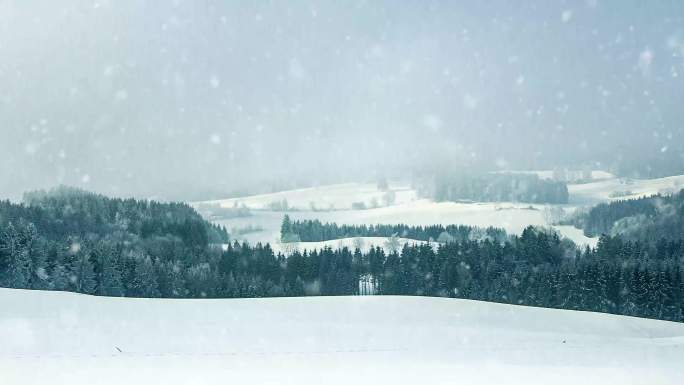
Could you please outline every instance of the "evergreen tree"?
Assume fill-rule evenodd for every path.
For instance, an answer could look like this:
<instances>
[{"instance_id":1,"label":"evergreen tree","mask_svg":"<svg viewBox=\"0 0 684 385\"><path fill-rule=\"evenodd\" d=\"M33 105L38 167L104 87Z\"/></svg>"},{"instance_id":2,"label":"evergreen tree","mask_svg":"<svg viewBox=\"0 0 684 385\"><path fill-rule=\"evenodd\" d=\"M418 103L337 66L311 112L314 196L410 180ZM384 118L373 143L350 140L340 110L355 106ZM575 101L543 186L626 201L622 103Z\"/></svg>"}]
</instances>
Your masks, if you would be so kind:
<instances>
[{"instance_id":1,"label":"evergreen tree","mask_svg":"<svg viewBox=\"0 0 684 385\"><path fill-rule=\"evenodd\" d=\"M75 291L88 294L94 294L96 285L94 268L89 255L87 252L81 252L74 256L73 260L71 281Z\"/></svg>"},{"instance_id":2,"label":"evergreen tree","mask_svg":"<svg viewBox=\"0 0 684 385\"><path fill-rule=\"evenodd\" d=\"M9 261L5 279L9 287L18 288L30 288L30 284L32 276L32 262L29 250L34 240L35 235L32 230L23 231L21 235L11 222L7 227L2 235L2 245L4 253L9 256Z\"/></svg>"},{"instance_id":3,"label":"evergreen tree","mask_svg":"<svg viewBox=\"0 0 684 385\"><path fill-rule=\"evenodd\" d=\"M282 221L281 228L281 237L285 237L289 234L293 233L291 221L289 215L285 214Z\"/></svg>"},{"instance_id":4,"label":"evergreen tree","mask_svg":"<svg viewBox=\"0 0 684 385\"><path fill-rule=\"evenodd\" d=\"M147 298L154 298L159 296L157 280L154 267L151 258L148 256L141 255L134 258L134 273L133 280L131 284L131 292L132 296Z\"/></svg>"},{"instance_id":5,"label":"evergreen tree","mask_svg":"<svg viewBox=\"0 0 684 385\"><path fill-rule=\"evenodd\" d=\"M117 261L117 257L113 248L102 247L96 252L96 257L98 261L97 284L97 294L107 296L122 296L125 294L121 274L119 270L119 264Z\"/></svg>"}]
</instances>

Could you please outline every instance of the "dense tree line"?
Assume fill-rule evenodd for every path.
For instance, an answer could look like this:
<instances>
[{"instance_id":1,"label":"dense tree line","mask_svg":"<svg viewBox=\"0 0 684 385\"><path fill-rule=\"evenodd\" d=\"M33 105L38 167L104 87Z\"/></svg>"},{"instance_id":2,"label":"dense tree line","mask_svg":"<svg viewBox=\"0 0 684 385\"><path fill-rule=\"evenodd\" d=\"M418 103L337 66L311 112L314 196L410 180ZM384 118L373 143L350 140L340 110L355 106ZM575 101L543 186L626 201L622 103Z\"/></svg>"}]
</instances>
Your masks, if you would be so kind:
<instances>
[{"instance_id":1,"label":"dense tree line","mask_svg":"<svg viewBox=\"0 0 684 385\"><path fill-rule=\"evenodd\" d=\"M320 295L352 295L368 292L379 294L439 296L568 309L597 311L679 321L684 321L684 241L662 241L652 245L603 236L597 247L580 252L560 239L558 235L530 227L520 235L501 243L489 239L454 241L433 249L427 245L405 245L400 252L385 253L381 247L365 252L345 248L295 252L287 257L276 253L268 246L233 243L224 248L208 248L190 257L169 252L154 256L111 239L104 238L78 243L44 241L33 225L17 226L10 224L2 229L0 240L0 276L4 287L62 290L110 296L188 298L233 298ZM364 290L369 284L373 290Z\"/></svg>"},{"instance_id":2,"label":"dense tree line","mask_svg":"<svg viewBox=\"0 0 684 385\"><path fill-rule=\"evenodd\" d=\"M623 177L646 179L659 178L684 174L684 159L682 155L684 148L679 140L671 140L668 144L668 151L658 151L658 145L654 146L653 150L644 148L648 145L640 141L635 141L634 148L624 151L631 156L625 157L616 163L613 172L617 175Z\"/></svg>"},{"instance_id":3,"label":"dense tree line","mask_svg":"<svg viewBox=\"0 0 684 385\"><path fill-rule=\"evenodd\" d=\"M117 206L112 200L87 193L63 192L27 199L25 206L4 202L0 225L0 284L4 287L61 290L111 296L184 298L209 297L213 298L377 294L440 296L567 309L597 311L679 321L684 321L684 240L661 240L649 242L626 240L618 236L603 236L595 249L576 250L575 245L551 231L528 226L520 236L454 239L435 248L425 245L406 245L399 251L386 252L380 247L364 252L345 248L295 252L288 256L274 253L270 246L239 244L214 245L197 241L217 237L225 239L225 233L209 225L176 227L172 223L184 223L193 216L174 212L187 212L184 205L153 209L151 202L126 203L119 207L136 207L136 214L105 208L95 203ZM146 218L171 232L145 231L131 218ZM212 229L224 235L188 235L199 229ZM85 196L88 203L79 204L73 195ZM71 234L60 226L77 229Z\"/></svg>"},{"instance_id":4,"label":"dense tree line","mask_svg":"<svg viewBox=\"0 0 684 385\"><path fill-rule=\"evenodd\" d=\"M125 237L147 239L155 237L179 237L187 247L205 247L210 243L227 242L228 235L225 229L207 222L189 205L182 203L164 203L143 200L110 198L78 189L62 186L48 191L38 191L24 194L23 204L15 204L9 201L0 201L0 225L5 226L10 223L28 222L33 224L42 237L53 240L75 237L93 236L100 237L116 234Z\"/></svg>"},{"instance_id":5,"label":"dense tree line","mask_svg":"<svg viewBox=\"0 0 684 385\"><path fill-rule=\"evenodd\" d=\"M656 195L637 199L616 201L608 203L601 203L584 212L580 212L565 222L583 229L586 236L595 236L603 234L621 235L628 239L654 241L660 238L675 239L684 239L684 190L672 195Z\"/></svg>"},{"instance_id":6,"label":"dense tree line","mask_svg":"<svg viewBox=\"0 0 684 385\"><path fill-rule=\"evenodd\" d=\"M437 201L465 201L498 202L508 201L513 202L566 204L568 201L569 195L566 183L540 178L534 174L498 173L482 173L478 174L466 173L439 174L434 178L433 185L427 193Z\"/></svg>"},{"instance_id":7,"label":"dense tree line","mask_svg":"<svg viewBox=\"0 0 684 385\"><path fill-rule=\"evenodd\" d=\"M212 244L229 242L227 231L205 221L190 207L184 204L115 199L71 188L62 187L46 192L27 193L22 204L0 201L0 284L9 287L65 290L104 295L155 295L157 275L152 275L152 269L171 271L205 260L212 254Z\"/></svg>"},{"instance_id":8,"label":"dense tree line","mask_svg":"<svg viewBox=\"0 0 684 385\"><path fill-rule=\"evenodd\" d=\"M314 242L353 237L399 237L425 241L438 241L443 243L447 242L489 238L500 241L506 240L507 235L504 229L490 227L484 228L462 225L447 225L411 226L404 224L351 225L332 223L323 223L318 220L292 220L285 214L281 227L281 239L293 239L288 234L298 235L298 240L305 242Z\"/></svg>"}]
</instances>

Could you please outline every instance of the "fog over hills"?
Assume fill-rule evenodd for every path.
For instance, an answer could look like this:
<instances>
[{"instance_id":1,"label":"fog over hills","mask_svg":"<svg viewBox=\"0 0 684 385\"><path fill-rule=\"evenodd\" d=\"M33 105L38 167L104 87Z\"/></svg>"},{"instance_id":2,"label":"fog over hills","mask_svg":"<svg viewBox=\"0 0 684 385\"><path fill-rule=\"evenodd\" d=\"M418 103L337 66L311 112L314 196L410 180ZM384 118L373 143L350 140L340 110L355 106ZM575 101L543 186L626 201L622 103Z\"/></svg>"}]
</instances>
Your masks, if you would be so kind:
<instances>
[{"instance_id":1,"label":"fog over hills","mask_svg":"<svg viewBox=\"0 0 684 385\"><path fill-rule=\"evenodd\" d=\"M684 3L592 0L522 4L504 1L484 2L341 2L84 1L56 2L11 0L0 2L0 197L17 197L25 190L65 183L109 194L183 199L220 198L231 192L285 183L311 184L367 178L377 172L396 175L427 167L475 167L487 169L547 169L559 166L589 165L629 175L652 176L683 173L684 118L681 113L684 65Z\"/></svg>"}]
</instances>

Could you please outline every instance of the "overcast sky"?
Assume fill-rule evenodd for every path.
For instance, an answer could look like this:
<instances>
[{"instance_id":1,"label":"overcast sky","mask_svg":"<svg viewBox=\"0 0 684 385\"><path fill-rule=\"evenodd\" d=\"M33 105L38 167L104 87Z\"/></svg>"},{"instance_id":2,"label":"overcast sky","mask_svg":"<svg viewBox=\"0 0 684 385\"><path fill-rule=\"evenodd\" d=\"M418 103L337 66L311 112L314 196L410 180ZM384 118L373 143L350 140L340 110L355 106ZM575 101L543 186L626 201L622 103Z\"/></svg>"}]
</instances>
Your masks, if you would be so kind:
<instances>
[{"instance_id":1,"label":"overcast sky","mask_svg":"<svg viewBox=\"0 0 684 385\"><path fill-rule=\"evenodd\" d=\"M409 169L414 164L434 164L445 167L466 163L498 168L547 168L559 165L602 162L597 166L611 167L626 157L665 157L681 163L684 131L684 1L323 1L56 1L0 0L0 197L16 197L25 190L65 183L116 195L182 197L189 192L215 195L263 182L292 179L314 182L341 180Z\"/></svg>"}]
</instances>

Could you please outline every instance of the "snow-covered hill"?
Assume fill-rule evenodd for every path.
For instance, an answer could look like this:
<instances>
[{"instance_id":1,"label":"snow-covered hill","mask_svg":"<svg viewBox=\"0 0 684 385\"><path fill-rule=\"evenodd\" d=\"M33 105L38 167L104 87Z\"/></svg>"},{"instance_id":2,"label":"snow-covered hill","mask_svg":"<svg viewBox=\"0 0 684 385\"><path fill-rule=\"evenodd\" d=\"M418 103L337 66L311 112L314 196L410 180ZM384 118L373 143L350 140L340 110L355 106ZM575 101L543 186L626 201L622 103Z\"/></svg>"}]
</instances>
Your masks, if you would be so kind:
<instances>
[{"instance_id":1,"label":"snow-covered hill","mask_svg":"<svg viewBox=\"0 0 684 385\"><path fill-rule=\"evenodd\" d=\"M554 179L555 174L554 170L504 170L493 172L503 174L507 173L518 174L527 174L536 175L542 179ZM591 170L590 177L589 179L596 181L597 180L610 179L615 178L615 175L609 172L601 170ZM578 178L582 178L585 176L583 170L563 170L559 173L564 176L565 176L566 180L572 180L572 177Z\"/></svg>"},{"instance_id":2,"label":"snow-covered hill","mask_svg":"<svg viewBox=\"0 0 684 385\"><path fill-rule=\"evenodd\" d=\"M401 185L389 185L395 192L396 200L390 206L383 206L383 193L374 184L347 183L247 197L196 203L229 207L244 205L252 210L251 215L215 220L230 231L234 229L254 228L259 229L242 235L233 234L236 239L251 242L278 243L280 226L284 213L280 211L268 211L269 204L286 199L289 206L297 209L288 213L294 220L317 219L323 222L335 222L339 224L406 224L410 225L459 224L485 227L492 226L503 228L511 234L520 233L527 225L550 226L545 215L546 205L506 202L494 203L488 202L470 203L436 202L426 199L418 199L415 191ZM594 183L569 184L570 204L560 206L568 213L579 207L617 199L628 199L660 193L677 192L684 186L684 175L657 179L643 180L614 178L611 174L597 171ZM554 226L558 231L578 244L594 246L598 238L586 238L581 231L569 226ZM354 202L365 202L367 209L351 209ZM529 171L550 178L550 171ZM380 207L372 208L371 201L379 202ZM311 201L317 210L311 210Z\"/></svg>"},{"instance_id":3,"label":"snow-covered hill","mask_svg":"<svg viewBox=\"0 0 684 385\"><path fill-rule=\"evenodd\" d=\"M250 209L263 210L268 210L272 204L278 204L285 200L290 208L297 210L310 210L314 208L318 210L351 210L354 203L362 203L368 207L387 205L385 196L388 192L379 190L376 184L364 183L346 183L340 184L328 185L256 195L244 197L201 202L205 204L213 204L228 208L236 206L244 206ZM416 199L416 192L407 186L389 185L395 197L390 204L399 204L408 202Z\"/></svg>"},{"instance_id":4,"label":"snow-covered hill","mask_svg":"<svg viewBox=\"0 0 684 385\"><path fill-rule=\"evenodd\" d=\"M684 324L591 313L523 307L464 300L412 297L327 297L219 300L168 300L101 298L68 293L0 289L0 381L3 385L60 384L293 384L456 384L684 384Z\"/></svg>"},{"instance_id":5,"label":"snow-covered hill","mask_svg":"<svg viewBox=\"0 0 684 385\"><path fill-rule=\"evenodd\" d=\"M569 185L568 188L570 195L570 202L579 204L588 203L597 203L605 201L623 199L631 199L658 194L658 193L665 194L675 193L684 188L684 175L675 176L653 179L632 179L616 178L584 184Z\"/></svg>"},{"instance_id":6,"label":"snow-covered hill","mask_svg":"<svg viewBox=\"0 0 684 385\"><path fill-rule=\"evenodd\" d=\"M548 226L544 216L546 206L517 203L471 203L433 202L426 199L422 199L402 204L374 209L319 212L307 211L294 211L286 213L294 220L317 219L321 221L355 225L364 224L406 224L410 225L459 224L485 227L492 226L503 228L511 234L519 234L527 225ZM285 213L269 211L254 211L251 216L219 220L215 222L230 229L256 226L263 230L236 237L249 242L276 243L280 236L280 226ZM596 240L584 236L581 231L568 226L556 227L563 234L579 244L595 245Z\"/></svg>"}]
</instances>

